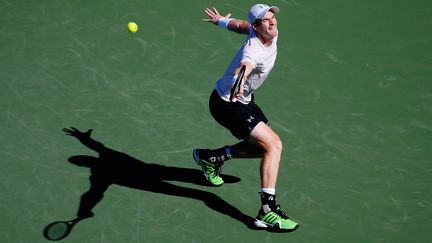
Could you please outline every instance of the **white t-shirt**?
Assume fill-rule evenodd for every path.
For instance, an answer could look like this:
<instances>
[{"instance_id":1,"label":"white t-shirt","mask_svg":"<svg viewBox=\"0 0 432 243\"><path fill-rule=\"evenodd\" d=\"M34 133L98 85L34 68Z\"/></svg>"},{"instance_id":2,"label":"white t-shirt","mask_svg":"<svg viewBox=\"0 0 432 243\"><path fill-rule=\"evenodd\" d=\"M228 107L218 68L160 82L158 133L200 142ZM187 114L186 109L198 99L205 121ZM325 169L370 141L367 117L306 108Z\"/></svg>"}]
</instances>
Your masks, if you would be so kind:
<instances>
[{"instance_id":1,"label":"white t-shirt","mask_svg":"<svg viewBox=\"0 0 432 243\"><path fill-rule=\"evenodd\" d=\"M251 101L253 92L260 87L269 74L273 67L277 56L277 36L274 37L271 45L267 46L263 45L256 35L256 32L250 27L250 33L244 43L236 54L222 78L217 81L215 88L222 99L229 102L230 91L234 83L233 82L234 71L240 64L243 61L251 63L253 67L251 74L245 79L243 87L243 96L237 98L238 101L244 104L247 104Z\"/></svg>"}]
</instances>

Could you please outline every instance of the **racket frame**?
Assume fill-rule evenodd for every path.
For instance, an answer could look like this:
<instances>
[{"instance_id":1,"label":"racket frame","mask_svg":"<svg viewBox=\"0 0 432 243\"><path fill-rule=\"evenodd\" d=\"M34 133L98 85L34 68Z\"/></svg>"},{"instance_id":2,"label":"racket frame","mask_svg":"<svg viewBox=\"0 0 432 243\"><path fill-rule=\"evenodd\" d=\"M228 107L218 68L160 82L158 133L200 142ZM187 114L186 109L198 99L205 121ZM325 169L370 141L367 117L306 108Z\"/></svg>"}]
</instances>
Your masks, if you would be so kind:
<instances>
[{"instance_id":1,"label":"racket frame","mask_svg":"<svg viewBox=\"0 0 432 243\"><path fill-rule=\"evenodd\" d=\"M244 75L246 69L246 65L242 65L242 67L240 69L239 73L235 82L232 88L231 87L230 96L230 101L232 101L233 97L239 93L242 83Z\"/></svg>"}]
</instances>

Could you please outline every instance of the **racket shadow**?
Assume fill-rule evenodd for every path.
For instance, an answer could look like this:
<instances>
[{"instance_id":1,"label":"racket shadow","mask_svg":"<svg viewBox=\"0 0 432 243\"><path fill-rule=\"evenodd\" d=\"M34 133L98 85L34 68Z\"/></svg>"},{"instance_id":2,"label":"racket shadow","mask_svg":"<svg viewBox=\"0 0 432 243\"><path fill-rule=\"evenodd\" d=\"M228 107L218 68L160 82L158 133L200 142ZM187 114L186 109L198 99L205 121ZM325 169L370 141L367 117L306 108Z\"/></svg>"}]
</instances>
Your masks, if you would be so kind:
<instances>
[{"instance_id":1,"label":"racket shadow","mask_svg":"<svg viewBox=\"0 0 432 243\"><path fill-rule=\"evenodd\" d=\"M67 237L70 233L75 225L76 224L80 221L84 219L85 218L79 217L75 218L75 219L67 221L56 221L49 224L44 228L43 234L46 239L54 241L58 241L63 239Z\"/></svg>"},{"instance_id":2,"label":"racket shadow","mask_svg":"<svg viewBox=\"0 0 432 243\"><path fill-rule=\"evenodd\" d=\"M107 147L90 137L91 129L85 133L77 130L63 129L66 133L78 139L82 144L98 153L98 157L83 155L79 155L73 156L68 159L71 163L78 166L90 168L90 188L81 196L77 214L78 218L88 218L93 216L92 209L103 199L104 193L108 190L111 185L118 185L139 190L192 199L201 201L211 209L215 211L230 217L242 223L249 228L253 229L253 224L254 218L244 214L238 209L215 194L207 191L176 185L169 182L173 181L184 182L204 186L210 186L205 179L201 171L196 169L167 166L154 163L147 163L137 159L125 153L120 152ZM236 183L240 181L238 177L222 174L225 183Z\"/></svg>"}]
</instances>

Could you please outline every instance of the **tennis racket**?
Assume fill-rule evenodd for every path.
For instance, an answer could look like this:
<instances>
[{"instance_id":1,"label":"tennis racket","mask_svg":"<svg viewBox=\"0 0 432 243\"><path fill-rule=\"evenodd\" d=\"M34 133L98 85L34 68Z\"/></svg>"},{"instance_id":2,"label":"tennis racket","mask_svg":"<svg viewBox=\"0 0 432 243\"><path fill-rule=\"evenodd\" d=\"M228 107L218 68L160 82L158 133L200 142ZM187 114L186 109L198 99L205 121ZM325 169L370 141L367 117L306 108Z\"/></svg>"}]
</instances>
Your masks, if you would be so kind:
<instances>
[{"instance_id":1,"label":"tennis racket","mask_svg":"<svg viewBox=\"0 0 432 243\"><path fill-rule=\"evenodd\" d=\"M56 221L51 223L47 226L45 228L43 233L44 233L45 238L49 240L56 241L63 239L70 233L75 224L81 220L83 219L81 218L76 218L76 219L68 221Z\"/></svg>"},{"instance_id":2,"label":"tennis racket","mask_svg":"<svg viewBox=\"0 0 432 243\"><path fill-rule=\"evenodd\" d=\"M232 88L231 87L230 97L230 101L232 101L236 94L237 95L239 93L242 82L246 68L245 64L244 66L243 64L242 66L235 82Z\"/></svg>"}]
</instances>

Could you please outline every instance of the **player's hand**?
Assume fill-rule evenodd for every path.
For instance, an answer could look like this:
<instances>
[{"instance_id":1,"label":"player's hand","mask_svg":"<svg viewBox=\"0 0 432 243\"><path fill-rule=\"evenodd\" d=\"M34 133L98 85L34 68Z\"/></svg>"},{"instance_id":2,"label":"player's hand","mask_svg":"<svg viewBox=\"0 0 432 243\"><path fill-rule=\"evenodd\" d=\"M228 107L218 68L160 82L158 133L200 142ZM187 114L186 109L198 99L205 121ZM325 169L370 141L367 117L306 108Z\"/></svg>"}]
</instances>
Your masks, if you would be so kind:
<instances>
[{"instance_id":1,"label":"player's hand","mask_svg":"<svg viewBox=\"0 0 432 243\"><path fill-rule=\"evenodd\" d=\"M94 129L90 129L85 132L82 132L77 129L73 127L69 127L71 128L63 128L62 131L67 135L75 137L79 139L83 139L90 138L91 134L93 130Z\"/></svg>"},{"instance_id":2,"label":"player's hand","mask_svg":"<svg viewBox=\"0 0 432 243\"><path fill-rule=\"evenodd\" d=\"M220 15L220 14L217 9L213 7L212 9L208 8L207 7L204 11L208 16L210 18L206 19L203 19L203 21L208 22L210 22L217 25L218 20L223 17L228 18L231 16L231 13L230 13L225 16Z\"/></svg>"}]
</instances>

